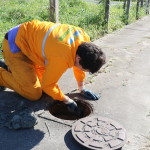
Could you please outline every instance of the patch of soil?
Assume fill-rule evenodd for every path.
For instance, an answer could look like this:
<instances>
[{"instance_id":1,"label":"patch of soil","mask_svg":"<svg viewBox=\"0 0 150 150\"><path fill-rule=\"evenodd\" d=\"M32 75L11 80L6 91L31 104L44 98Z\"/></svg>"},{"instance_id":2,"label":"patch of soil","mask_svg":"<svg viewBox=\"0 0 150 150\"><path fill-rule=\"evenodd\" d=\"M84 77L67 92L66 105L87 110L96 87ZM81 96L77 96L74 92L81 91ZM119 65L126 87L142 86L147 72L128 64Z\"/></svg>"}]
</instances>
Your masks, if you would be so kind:
<instances>
[{"instance_id":1,"label":"patch of soil","mask_svg":"<svg viewBox=\"0 0 150 150\"><path fill-rule=\"evenodd\" d=\"M67 105L62 102L60 102L58 101L53 104L48 108L51 114L56 117L61 119L68 120L77 120L84 117L88 116L93 112L93 108L91 104L90 103L83 100L74 100L77 104L79 108L82 112L83 113L79 116L73 113L68 110Z\"/></svg>"}]
</instances>

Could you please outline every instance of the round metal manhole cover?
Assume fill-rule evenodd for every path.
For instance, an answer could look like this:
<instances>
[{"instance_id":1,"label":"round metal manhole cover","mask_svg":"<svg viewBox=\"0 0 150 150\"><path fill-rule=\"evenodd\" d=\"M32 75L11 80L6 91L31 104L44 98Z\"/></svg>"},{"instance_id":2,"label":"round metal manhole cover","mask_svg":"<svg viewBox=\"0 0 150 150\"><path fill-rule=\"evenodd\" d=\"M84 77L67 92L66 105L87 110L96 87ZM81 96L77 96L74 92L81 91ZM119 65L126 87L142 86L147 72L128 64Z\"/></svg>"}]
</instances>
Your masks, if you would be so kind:
<instances>
[{"instance_id":1,"label":"round metal manhole cover","mask_svg":"<svg viewBox=\"0 0 150 150\"><path fill-rule=\"evenodd\" d=\"M126 130L119 124L117 122L107 118L96 116L92 116L94 117L89 117L83 118L77 121L72 127L72 132L73 136L75 139L77 141L82 145L90 149L97 150L117 150L122 148L126 142L127 138L126 134Z\"/></svg>"}]
</instances>

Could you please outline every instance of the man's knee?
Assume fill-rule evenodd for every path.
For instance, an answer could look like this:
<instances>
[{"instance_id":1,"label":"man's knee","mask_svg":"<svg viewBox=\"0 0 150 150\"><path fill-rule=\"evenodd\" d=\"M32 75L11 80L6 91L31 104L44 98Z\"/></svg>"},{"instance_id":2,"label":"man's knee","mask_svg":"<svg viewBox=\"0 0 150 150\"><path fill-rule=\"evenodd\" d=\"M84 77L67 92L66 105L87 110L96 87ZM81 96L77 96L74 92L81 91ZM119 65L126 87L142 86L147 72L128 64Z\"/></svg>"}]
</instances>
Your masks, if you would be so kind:
<instances>
[{"instance_id":1,"label":"man's knee","mask_svg":"<svg viewBox=\"0 0 150 150\"><path fill-rule=\"evenodd\" d=\"M36 101L40 99L42 95L42 89L40 88L36 88L38 89L35 89L29 92L25 97L30 100L32 101Z\"/></svg>"}]
</instances>

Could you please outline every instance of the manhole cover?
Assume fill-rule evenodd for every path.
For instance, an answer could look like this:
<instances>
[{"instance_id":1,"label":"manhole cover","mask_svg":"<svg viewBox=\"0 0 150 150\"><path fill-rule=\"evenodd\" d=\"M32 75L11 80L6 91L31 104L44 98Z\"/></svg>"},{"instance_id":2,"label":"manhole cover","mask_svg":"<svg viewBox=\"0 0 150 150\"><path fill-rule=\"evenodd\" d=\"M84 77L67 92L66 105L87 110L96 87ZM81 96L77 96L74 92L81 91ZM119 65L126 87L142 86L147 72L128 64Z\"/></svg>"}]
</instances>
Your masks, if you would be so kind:
<instances>
[{"instance_id":1,"label":"manhole cover","mask_svg":"<svg viewBox=\"0 0 150 150\"><path fill-rule=\"evenodd\" d=\"M60 102L58 101L53 104L48 108L50 113L54 116L61 119L68 120L74 120L89 116L93 111L92 105L89 103L83 100L75 100L75 102L76 102L78 106L83 112L80 116L74 115L76 114L69 112L71 111L68 111L67 105L62 102Z\"/></svg>"},{"instance_id":2,"label":"manhole cover","mask_svg":"<svg viewBox=\"0 0 150 150\"><path fill-rule=\"evenodd\" d=\"M73 136L75 139L77 141L82 145L90 149L97 150L118 150L122 148L126 142L126 131L121 125L114 121L110 119L102 117L96 116L92 116L94 117L89 117L83 118L77 121L72 127L72 132Z\"/></svg>"}]
</instances>

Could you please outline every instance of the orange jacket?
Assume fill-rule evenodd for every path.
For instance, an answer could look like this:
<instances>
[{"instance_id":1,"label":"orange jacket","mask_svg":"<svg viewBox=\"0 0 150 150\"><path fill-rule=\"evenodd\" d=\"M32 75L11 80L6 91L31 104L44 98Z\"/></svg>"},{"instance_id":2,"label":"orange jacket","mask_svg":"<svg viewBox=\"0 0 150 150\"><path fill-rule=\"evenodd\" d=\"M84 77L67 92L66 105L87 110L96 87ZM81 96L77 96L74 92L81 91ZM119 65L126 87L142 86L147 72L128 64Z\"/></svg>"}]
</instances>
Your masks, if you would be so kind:
<instances>
[{"instance_id":1,"label":"orange jacket","mask_svg":"<svg viewBox=\"0 0 150 150\"><path fill-rule=\"evenodd\" d=\"M17 34L15 42L17 45L26 56L32 60L35 65L44 66L45 66L45 71L42 78L42 82L41 85L44 92L51 96L55 99L59 100L63 100L64 99L64 95L63 93L58 86L57 83L59 79L65 71L69 68L73 67L75 77L77 81L83 81L85 77L85 73L74 66L76 54L76 51L79 45L84 42L90 42L90 39L88 35L81 28L70 25L64 24L57 24L50 22L41 22L37 20L33 20L22 24L21 25Z\"/></svg>"}]
</instances>

